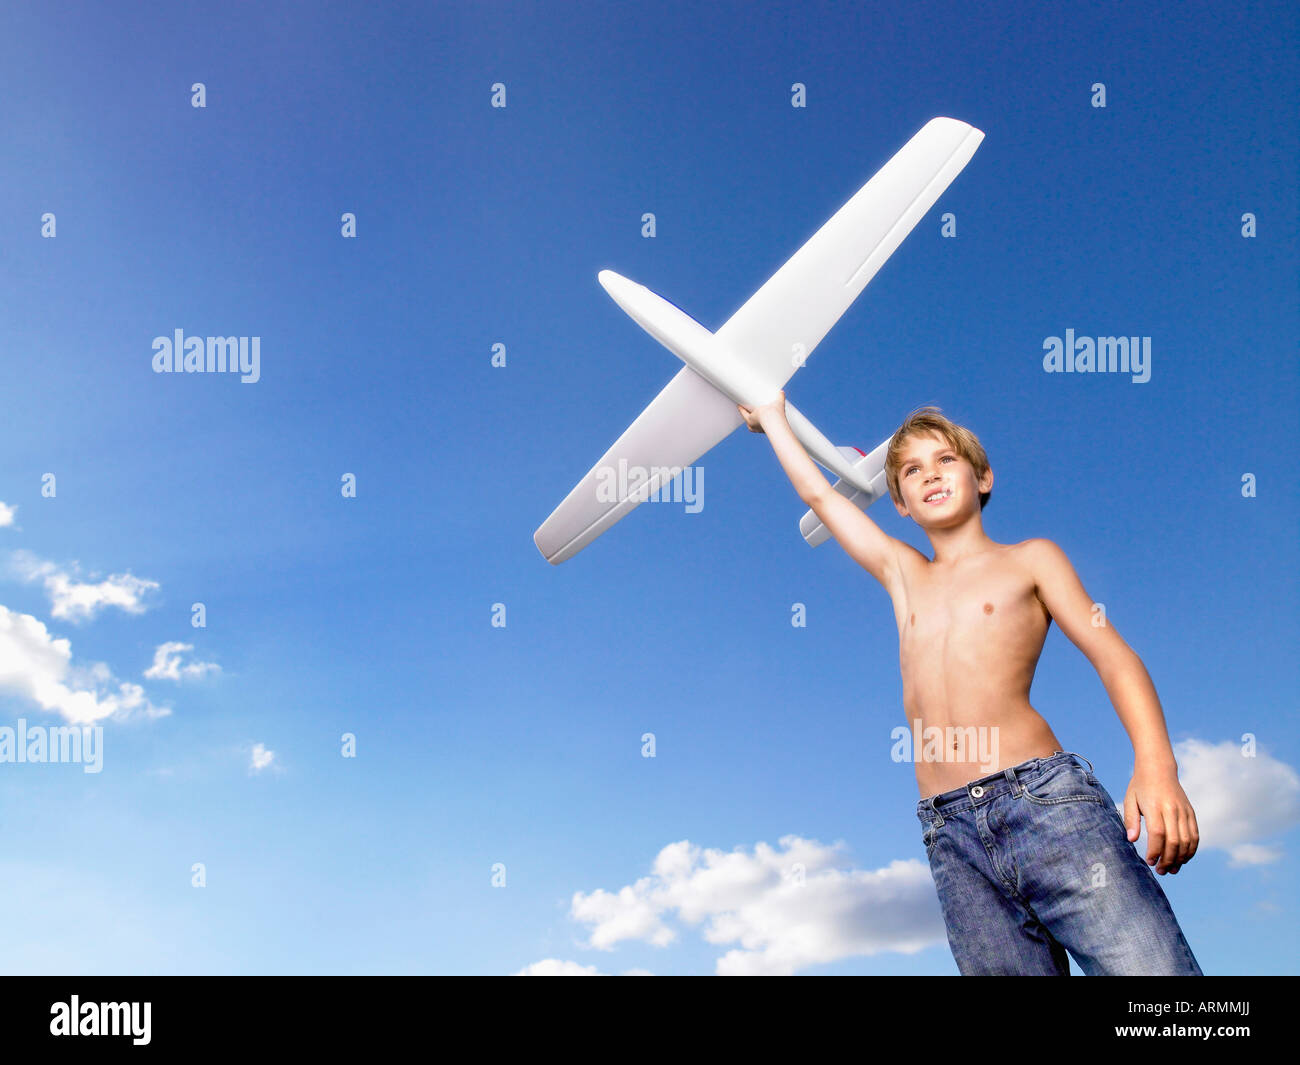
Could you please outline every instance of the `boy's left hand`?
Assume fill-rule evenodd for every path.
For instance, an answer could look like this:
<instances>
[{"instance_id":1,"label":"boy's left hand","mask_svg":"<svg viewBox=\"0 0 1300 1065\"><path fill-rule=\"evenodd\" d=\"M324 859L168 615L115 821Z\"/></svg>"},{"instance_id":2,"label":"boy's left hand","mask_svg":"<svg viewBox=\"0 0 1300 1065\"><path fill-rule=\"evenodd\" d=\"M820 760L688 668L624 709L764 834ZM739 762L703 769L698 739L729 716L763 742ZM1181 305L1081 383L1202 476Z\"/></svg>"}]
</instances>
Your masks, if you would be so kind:
<instances>
[{"instance_id":1,"label":"boy's left hand","mask_svg":"<svg viewBox=\"0 0 1300 1065\"><path fill-rule=\"evenodd\" d=\"M1195 855L1199 841L1199 831L1194 811L1178 780L1176 767L1162 768L1137 766L1127 791L1124 802L1124 819L1130 843L1136 842L1140 832L1140 815L1145 816L1147 824L1147 864L1160 862L1155 871L1162 876L1167 872L1175 873Z\"/></svg>"}]
</instances>

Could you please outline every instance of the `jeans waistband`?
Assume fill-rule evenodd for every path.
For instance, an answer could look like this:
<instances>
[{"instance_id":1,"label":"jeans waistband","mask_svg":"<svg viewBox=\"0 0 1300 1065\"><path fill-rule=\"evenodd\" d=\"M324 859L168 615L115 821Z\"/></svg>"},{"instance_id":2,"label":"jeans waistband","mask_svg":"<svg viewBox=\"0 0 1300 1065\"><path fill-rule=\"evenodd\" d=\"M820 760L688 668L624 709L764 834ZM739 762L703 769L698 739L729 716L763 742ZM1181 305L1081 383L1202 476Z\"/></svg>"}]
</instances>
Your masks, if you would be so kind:
<instances>
[{"instance_id":1,"label":"jeans waistband","mask_svg":"<svg viewBox=\"0 0 1300 1065\"><path fill-rule=\"evenodd\" d=\"M941 824L944 816L949 816L991 801L1002 794L1015 793L1018 787L1016 776L1032 776L1047 768L1069 759L1077 758L1087 763L1089 773L1094 772L1092 763L1084 756L1071 752L1058 751L1049 757L1029 759L1017 765L970 782L964 786L920 800L917 807L917 815L923 822L936 821Z\"/></svg>"}]
</instances>

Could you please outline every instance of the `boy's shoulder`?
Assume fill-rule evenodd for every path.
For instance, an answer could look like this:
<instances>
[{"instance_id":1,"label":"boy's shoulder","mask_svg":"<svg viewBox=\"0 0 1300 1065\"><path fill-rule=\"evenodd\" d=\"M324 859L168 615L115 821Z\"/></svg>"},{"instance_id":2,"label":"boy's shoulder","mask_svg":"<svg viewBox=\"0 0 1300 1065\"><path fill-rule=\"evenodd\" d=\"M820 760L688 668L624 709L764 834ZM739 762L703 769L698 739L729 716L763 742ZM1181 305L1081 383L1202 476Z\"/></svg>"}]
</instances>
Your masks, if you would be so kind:
<instances>
[{"instance_id":1,"label":"boy's shoulder","mask_svg":"<svg viewBox=\"0 0 1300 1065\"><path fill-rule=\"evenodd\" d=\"M1052 540L1045 538L1030 538L1013 546L1018 567L1032 583L1035 595L1043 604L1050 618L1065 610L1075 610L1085 603L1091 606L1073 565L1063 549Z\"/></svg>"},{"instance_id":2,"label":"boy's shoulder","mask_svg":"<svg viewBox=\"0 0 1300 1065\"><path fill-rule=\"evenodd\" d=\"M1038 560L1058 553L1063 555L1064 553L1055 542L1046 538L1037 537L1027 539L1013 545L1007 545L1016 556L1026 561Z\"/></svg>"},{"instance_id":3,"label":"boy's shoulder","mask_svg":"<svg viewBox=\"0 0 1300 1065\"><path fill-rule=\"evenodd\" d=\"M1074 574L1073 567L1064 550L1052 540L1036 536L1008 546L1009 553L1019 566L1029 574L1037 586L1052 585Z\"/></svg>"},{"instance_id":4,"label":"boy's shoulder","mask_svg":"<svg viewBox=\"0 0 1300 1065\"><path fill-rule=\"evenodd\" d=\"M1011 546L1018 557L1036 569L1044 569L1048 571L1063 564L1070 565L1068 558L1063 549L1052 540L1040 537L1027 539Z\"/></svg>"}]
</instances>

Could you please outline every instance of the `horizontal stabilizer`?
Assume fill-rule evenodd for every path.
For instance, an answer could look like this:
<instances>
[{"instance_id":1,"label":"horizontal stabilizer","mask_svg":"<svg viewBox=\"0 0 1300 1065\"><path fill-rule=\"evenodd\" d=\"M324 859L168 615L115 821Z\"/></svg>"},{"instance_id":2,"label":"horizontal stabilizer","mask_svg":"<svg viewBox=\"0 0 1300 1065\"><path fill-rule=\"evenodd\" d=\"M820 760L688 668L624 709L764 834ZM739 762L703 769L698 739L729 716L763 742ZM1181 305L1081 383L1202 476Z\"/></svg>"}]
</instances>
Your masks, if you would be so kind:
<instances>
[{"instance_id":1,"label":"horizontal stabilizer","mask_svg":"<svg viewBox=\"0 0 1300 1065\"><path fill-rule=\"evenodd\" d=\"M870 453L864 454L860 449L844 446L837 449L853 463L853 471L857 479L870 483L870 491L864 491L842 479L835 482L833 488L865 512L872 503L888 493L884 468L885 458L891 437L882 442ZM810 546L816 547L831 537L830 530L823 524L814 511L810 508L800 520L800 531Z\"/></svg>"}]
</instances>

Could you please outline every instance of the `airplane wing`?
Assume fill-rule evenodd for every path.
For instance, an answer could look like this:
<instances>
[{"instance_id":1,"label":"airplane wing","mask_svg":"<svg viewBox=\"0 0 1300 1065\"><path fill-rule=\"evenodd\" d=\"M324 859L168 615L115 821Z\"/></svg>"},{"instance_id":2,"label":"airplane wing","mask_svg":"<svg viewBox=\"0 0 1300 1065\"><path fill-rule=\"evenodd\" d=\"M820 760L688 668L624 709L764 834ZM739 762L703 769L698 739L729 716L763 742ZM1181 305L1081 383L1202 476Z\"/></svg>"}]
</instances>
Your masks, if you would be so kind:
<instances>
[{"instance_id":1,"label":"airplane wing","mask_svg":"<svg viewBox=\"0 0 1300 1065\"><path fill-rule=\"evenodd\" d=\"M985 135L967 124L950 118L933 118L801 247L716 333L716 338L774 391L781 389L888 258L971 158ZM535 532L534 541L552 565L568 560L743 423L734 402L688 366L677 374ZM648 474L639 483L631 475L638 466Z\"/></svg>"},{"instance_id":2,"label":"airplane wing","mask_svg":"<svg viewBox=\"0 0 1300 1065\"><path fill-rule=\"evenodd\" d=\"M798 366L792 364L795 352L810 354L974 154L985 134L964 122L941 116L930 121L807 241L716 333L718 339L784 385Z\"/></svg>"},{"instance_id":3,"label":"airplane wing","mask_svg":"<svg viewBox=\"0 0 1300 1065\"><path fill-rule=\"evenodd\" d=\"M535 544L551 564L559 564L580 551L662 486L668 484L680 469L691 465L744 422L735 403L685 365L535 532ZM639 485L632 476L638 467L647 471ZM620 484L619 469L625 470L624 484Z\"/></svg>"}]
</instances>

